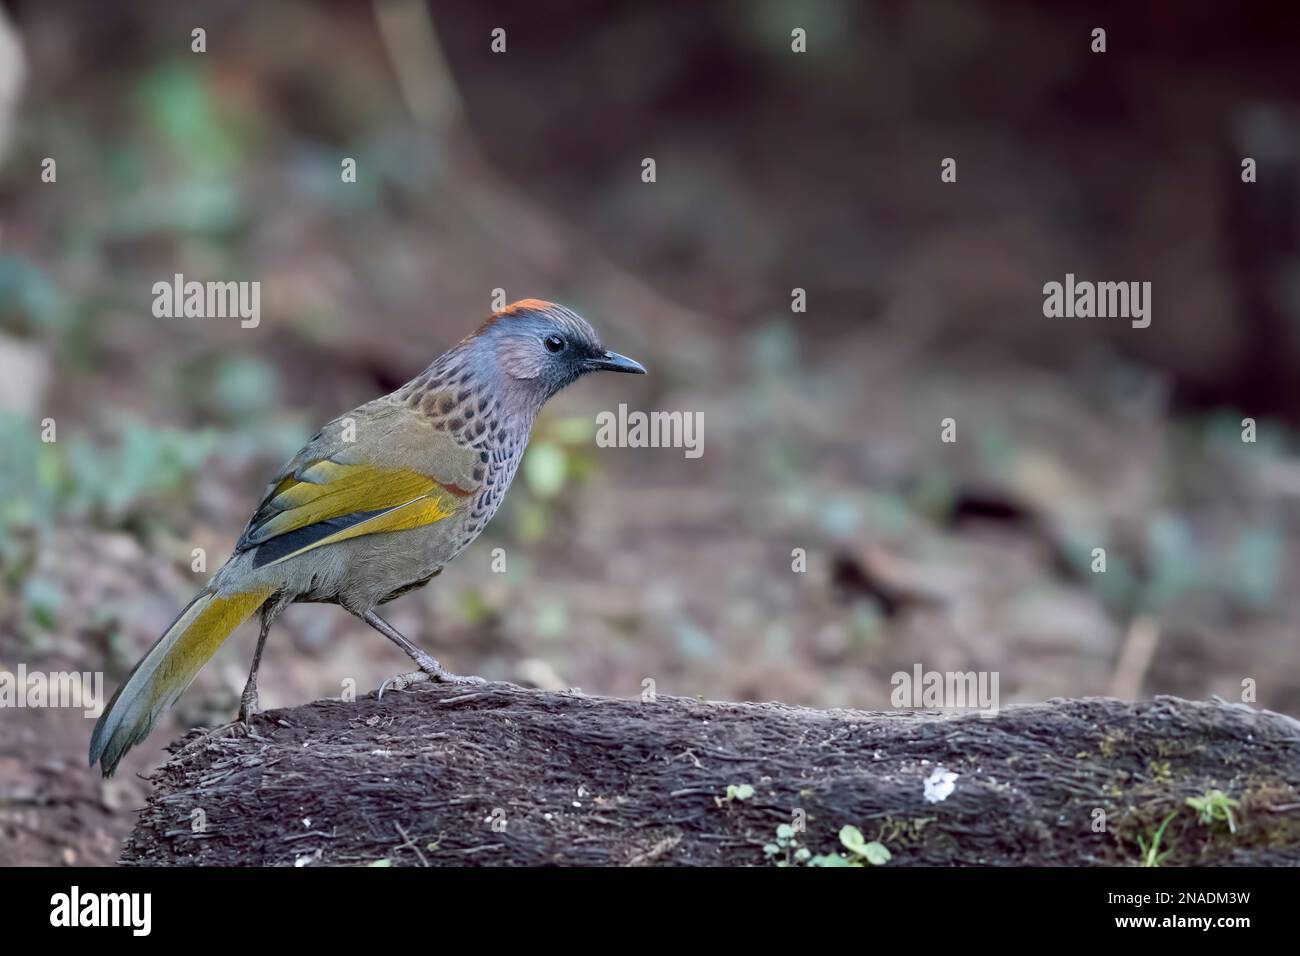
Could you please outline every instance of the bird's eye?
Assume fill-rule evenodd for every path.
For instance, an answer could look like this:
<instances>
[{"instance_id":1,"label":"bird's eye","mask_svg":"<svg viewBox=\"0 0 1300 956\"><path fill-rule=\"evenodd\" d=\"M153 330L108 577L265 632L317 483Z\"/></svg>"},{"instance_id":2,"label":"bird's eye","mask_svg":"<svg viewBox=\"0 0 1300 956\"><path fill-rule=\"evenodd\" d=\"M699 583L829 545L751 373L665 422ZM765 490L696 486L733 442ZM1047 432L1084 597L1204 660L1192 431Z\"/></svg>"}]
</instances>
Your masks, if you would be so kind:
<instances>
[{"instance_id":1,"label":"bird's eye","mask_svg":"<svg viewBox=\"0 0 1300 956\"><path fill-rule=\"evenodd\" d=\"M563 350L565 346L564 340L559 335L548 335L544 340L545 347L552 353L557 353Z\"/></svg>"}]
</instances>

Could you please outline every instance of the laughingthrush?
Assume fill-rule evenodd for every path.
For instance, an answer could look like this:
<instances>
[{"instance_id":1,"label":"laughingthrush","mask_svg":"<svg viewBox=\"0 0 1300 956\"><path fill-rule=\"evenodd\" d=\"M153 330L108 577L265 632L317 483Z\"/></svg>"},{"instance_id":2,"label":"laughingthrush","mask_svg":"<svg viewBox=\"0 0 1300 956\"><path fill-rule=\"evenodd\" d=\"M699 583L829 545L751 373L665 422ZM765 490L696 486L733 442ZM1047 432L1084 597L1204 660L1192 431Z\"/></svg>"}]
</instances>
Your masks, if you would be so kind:
<instances>
[{"instance_id":1,"label":"laughingthrush","mask_svg":"<svg viewBox=\"0 0 1300 956\"><path fill-rule=\"evenodd\" d=\"M646 372L639 363L603 348L591 326L573 311L556 304L529 298L504 308L404 386L331 421L273 478L229 559L157 640L115 694L93 730L88 758L110 776L127 749L140 742L238 624L260 610L260 632L239 715L245 721L257 710L257 670L269 627L279 612L295 601L336 603L396 643L420 668L403 680L478 681L454 676L375 613L379 605L426 583L476 538L501 504L526 447L533 422L545 402L565 386L592 371Z\"/></svg>"}]
</instances>

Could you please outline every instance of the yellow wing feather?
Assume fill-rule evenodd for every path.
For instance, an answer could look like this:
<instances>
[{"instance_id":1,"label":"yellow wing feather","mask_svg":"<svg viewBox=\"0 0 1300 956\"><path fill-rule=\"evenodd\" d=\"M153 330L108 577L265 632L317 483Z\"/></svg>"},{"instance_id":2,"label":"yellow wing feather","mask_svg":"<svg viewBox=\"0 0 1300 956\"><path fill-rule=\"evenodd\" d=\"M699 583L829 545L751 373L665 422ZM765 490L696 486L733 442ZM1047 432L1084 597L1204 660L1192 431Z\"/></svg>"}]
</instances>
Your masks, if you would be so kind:
<instances>
[{"instance_id":1,"label":"yellow wing feather","mask_svg":"<svg viewBox=\"0 0 1300 956\"><path fill-rule=\"evenodd\" d=\"M294 557L312 549L367 534L407 530L427 525L448 517L454 513L454 506L448 502L445 497L438 495L421 497L390 509L314 542L276 559L272 564Z\"/></svg>"},{"instance_id":2,"label":"yellow wing feather","mask_svg":"<svg viewBox=\"0 0 1300 956\"><path fill-rule=\"evenodd\" d=\"M369 534L413 529L453 516L466 493L454 486L445 485L431 477L409 469L376 467L366 464L342 464L327 459L311 462L280 479L270 491L240 542L240 548L261 547L280 538L279 545L270 544L271 551L260 551L257 566L277 563L322 546Z\"/></svg>"},{"instance_id":3,"label":"yellow wing feather","mask_svg":"<svg viewBox=\"0 0 1300 956\"><path fill-rule=\"evenodd\" d=\"M405 469L391 470L362 465L335 465L323 477L316 466L303 473L302 477L277 491L266 504L274 514L258 525L249 539L258 542L323 521L356 513L392 508L434 491L439 485L433 478ZM326 479L320 483L314 481L318 476Z\"/></svg>"}]
</instances>

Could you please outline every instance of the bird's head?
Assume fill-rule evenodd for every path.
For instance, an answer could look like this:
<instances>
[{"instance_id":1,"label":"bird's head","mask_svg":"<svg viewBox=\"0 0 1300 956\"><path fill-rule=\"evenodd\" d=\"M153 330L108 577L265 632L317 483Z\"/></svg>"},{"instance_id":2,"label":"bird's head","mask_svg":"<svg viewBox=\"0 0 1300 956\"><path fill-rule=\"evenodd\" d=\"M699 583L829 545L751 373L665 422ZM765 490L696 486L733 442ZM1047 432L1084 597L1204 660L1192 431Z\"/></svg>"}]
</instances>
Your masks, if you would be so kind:
<instances>
[{"instance_id":1,"label":"bird's head","mask_svg":"<svg viewBox=\"0 0 1300 956\"><path fill-rule=\"evenodd\" d=\"M539 406L561 389L589 372L606 371L645 374L646 370L640 363L604 348L594 330L583 318L564 306L537 299L525 299L507 306L487 320L470 339L480 358L494 363L508 389Z\"/></svg>"}]
</instances>

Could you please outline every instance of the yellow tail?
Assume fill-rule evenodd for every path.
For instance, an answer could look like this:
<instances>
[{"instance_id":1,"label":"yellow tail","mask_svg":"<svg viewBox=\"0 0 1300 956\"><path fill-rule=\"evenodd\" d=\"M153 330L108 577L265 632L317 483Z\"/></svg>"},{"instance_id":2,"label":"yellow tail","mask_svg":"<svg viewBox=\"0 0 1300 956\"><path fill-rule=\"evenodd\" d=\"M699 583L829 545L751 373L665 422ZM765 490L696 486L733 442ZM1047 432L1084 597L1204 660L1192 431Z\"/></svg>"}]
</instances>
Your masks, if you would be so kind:
<instances>
[{"instance_id":1,"label":"yellow tail","mask_svg":"<svg viewBox=\"0 0 1300 956\"><path fill-rule=\"evenodd\" d=\"M111 700L95 726L90 743L89 764L101 761L104 775L111 776L124 753L145 738L162 712L173 704L233 630L255 612L273 594L273 587L229 594L206 590L197 595L136 666Z\"/></svg>"}]
</instances>

